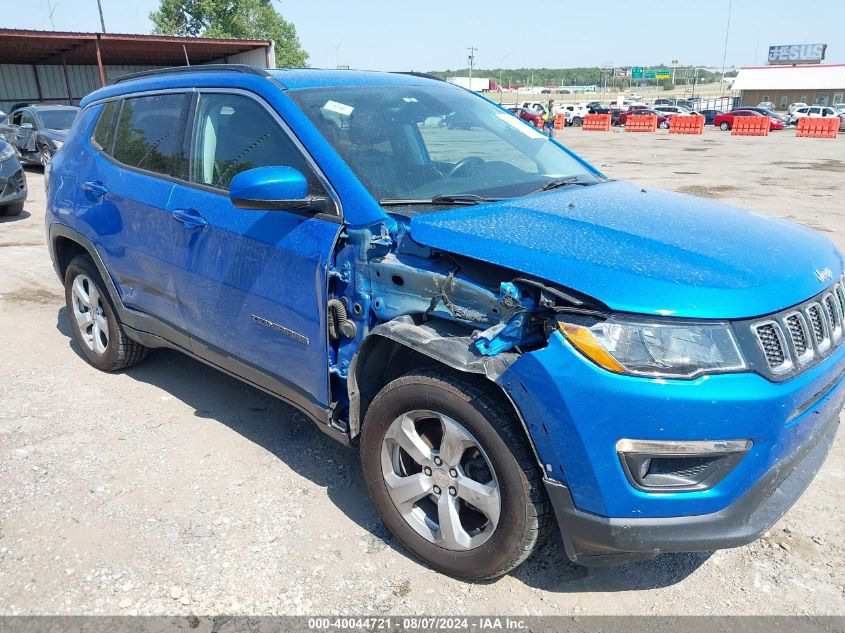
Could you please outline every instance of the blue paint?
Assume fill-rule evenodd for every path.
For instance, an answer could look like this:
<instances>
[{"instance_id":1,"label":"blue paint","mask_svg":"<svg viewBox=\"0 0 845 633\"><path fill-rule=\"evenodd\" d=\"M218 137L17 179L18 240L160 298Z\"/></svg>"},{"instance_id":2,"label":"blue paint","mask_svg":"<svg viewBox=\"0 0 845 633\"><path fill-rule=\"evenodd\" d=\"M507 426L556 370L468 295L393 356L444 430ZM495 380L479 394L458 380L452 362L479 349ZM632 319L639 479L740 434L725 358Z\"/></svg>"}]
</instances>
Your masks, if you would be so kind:
<instances>
[{"instance_id":1,"label":"blue paint","mask_svg":"<svg viewBox=\"0 0 845 633\"><path fill-rule=\"evenodd\" d=\"M808 229L707 201L621 182L567 188L503 201L405 216L389 216L287 92L330 87L445 86L430 79L393 74L304 69L271 71L272 78L226 71L151 77L106 87L82 99L83 110L62 150L56 155L47 192L47 224L70 227L89 239L102 259L124 305L186 334L198 355L206 345L295 386L315 404L343 418L349 402L347 381L352 360L373 327L404 315L457 322L476 337L470 349L487 358L519 349L518 359L496 379L521 412L548 477L567 482L578 509L610 517L656 517L694 515L718 511L736 500L768 470L801 449L825 418L838 414L843 396L844 344L818 365L795 378L777 384L753 372L707 376L692 380L658 380L613 374L588 361L551 326L535 287L513 280L525 276L575 291L617 312L723 320L765 315L815 296L843 272L843 257L827 239ZM244 91L265 102L287 126L328 181L340 201L341 218L284 211L255 211L236 208L226 192L123 167L97 150L89 141L104 100L149 90L183 90L189 93L204 88ZM614 447L622 439L753 439L753 449L733 472L709 491L654 494L639 492L627 482ZM243 172L232 181L232 196L266 200L300 198L304 184L289 166L273 166ZM342 300L355 332L336 341L327 340L327 301ZM787 423L792 413L817 394L825 394L807 412ZM820 281L813 272L828 270L832 278ZM576 156L589 174L602 175ZM285 329L265 327L253 315Z\"/></svg>"},{"instance_id":2,"label":"blue paint","mask_svg":"<svg viewBox=\"0 0 845 633\"><path fill-rule=\"evenodd\" d=\"M410 228L412 237L423 244L525 272L596 297L615 311L712 319L743 318L767 314L798 303L822 291L830 281L819 282L812 271L829 268L837 279L843 270L842 258L834 245L819 233L790 222L770 218L697 198L616 181L589 187L571 187L549 193L413 217Z\"/></svg>"}]
</instances>

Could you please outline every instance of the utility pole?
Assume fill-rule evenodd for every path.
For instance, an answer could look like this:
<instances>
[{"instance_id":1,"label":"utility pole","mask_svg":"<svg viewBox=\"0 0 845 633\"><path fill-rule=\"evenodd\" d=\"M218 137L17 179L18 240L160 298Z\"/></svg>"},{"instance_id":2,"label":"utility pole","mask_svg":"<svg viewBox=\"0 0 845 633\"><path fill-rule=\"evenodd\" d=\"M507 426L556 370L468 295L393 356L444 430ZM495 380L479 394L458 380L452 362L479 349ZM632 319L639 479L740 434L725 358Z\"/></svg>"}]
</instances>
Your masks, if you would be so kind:
<instances>
[{"instance_id":1,"label":"utility pole","mask_svg":"<svg viewBox=\"0 0 845 633\"><path fill-rule=\"evenodd\" d=\"M473 46L467 49L469 52L468 58L469 66L469 89L473 91L472 84L473 71L475 58L475 53L478 49Z\"/></svg>"},{"instance_id":2,"label":"utility pole","mask_svg":"<svg viewBox=\"0 0 845 633\"><path fill-rule=\"evenodd\" d=\"M729 36L732 7L732 0L729 0L728 14L727 21L725 40L723 56L722 68L720 77L719 96L720 98L722 96L724 76L725 72L727 48Z\"/></svg>"},{"instance_id":3,"label":"utility pole","mask_svg":"<svg viewBox=\"0 0 845 633\"><path fill-rule=\"evenodd\" d=\"M101 0L97 0L98 7L100 20L101 24L102 32L106 34L106 28L105 26L103 12L101 4Z\"/></svg>"}]
</instances>

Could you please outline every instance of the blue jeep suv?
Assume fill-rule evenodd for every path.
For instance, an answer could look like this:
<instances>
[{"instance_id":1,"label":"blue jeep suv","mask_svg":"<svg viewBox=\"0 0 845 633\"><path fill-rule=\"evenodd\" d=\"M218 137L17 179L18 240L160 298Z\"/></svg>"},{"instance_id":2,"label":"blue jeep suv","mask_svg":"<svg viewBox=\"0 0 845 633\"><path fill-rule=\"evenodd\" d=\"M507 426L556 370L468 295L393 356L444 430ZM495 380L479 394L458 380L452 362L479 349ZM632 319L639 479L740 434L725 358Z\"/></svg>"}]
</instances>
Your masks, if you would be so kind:
<instances>
[{"instance_id":1,"label":"blue jeep suv","mask_svg":"<svg viewBox=\"0 0 845 633\"><path fill-rule=\"evenodd\" d=\"M65 285L68 314L76 342L89 363L107 372L141 362L149 348L175 348L296 406L332 437L360 447L363 477L386 527L416 556L444 573L475 579L497 577L524 561L557 523L568 557L581 564L596 565L650 558L662 552L706 551L749 543L776 522L806 488L826 457L839 424L845 370L843 258L831 242L810 229L703 200L610 179L550 138L479 95L426 76L341 70L260 70L239 65L157 70L125 78L86 97L73 129L48 171L47 229L54 268Z\"/></svg>"}]
</instances>

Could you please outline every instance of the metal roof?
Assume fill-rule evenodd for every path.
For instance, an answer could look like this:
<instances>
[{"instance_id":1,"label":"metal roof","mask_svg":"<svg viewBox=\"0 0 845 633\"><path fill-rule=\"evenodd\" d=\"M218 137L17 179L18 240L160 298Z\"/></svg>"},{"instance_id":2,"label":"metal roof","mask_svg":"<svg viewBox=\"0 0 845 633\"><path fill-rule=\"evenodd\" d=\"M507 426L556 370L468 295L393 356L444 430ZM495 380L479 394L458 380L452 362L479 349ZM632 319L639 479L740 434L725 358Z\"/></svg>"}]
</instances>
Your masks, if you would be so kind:
<instances>
[{"instance_id":1,"label":"metal roof","mask_svg":"<svg viewBox=\"0 0 845 633\"><path fill-rule=\"evenodd\" d=\"M63 32L13 29L0 29L0 64L62 64L63 60L68 64L96 64L98 44L104 64L185 65L185 52L192 64L199 64L271 45L270 40L249 40L106 33Z\"/></svg>"},{"instance_id":2,"label":"metal roof","mask_svg":"<svg viewBox=\"0 0 845 633\"><path fill-rule=\"evenodd\" d=\"M741 68L732 86L734 91L751 90L824 90L845 89L845 64L829 64L825 65L779 66L745 67Z\"/></svg>"}]
</instances>

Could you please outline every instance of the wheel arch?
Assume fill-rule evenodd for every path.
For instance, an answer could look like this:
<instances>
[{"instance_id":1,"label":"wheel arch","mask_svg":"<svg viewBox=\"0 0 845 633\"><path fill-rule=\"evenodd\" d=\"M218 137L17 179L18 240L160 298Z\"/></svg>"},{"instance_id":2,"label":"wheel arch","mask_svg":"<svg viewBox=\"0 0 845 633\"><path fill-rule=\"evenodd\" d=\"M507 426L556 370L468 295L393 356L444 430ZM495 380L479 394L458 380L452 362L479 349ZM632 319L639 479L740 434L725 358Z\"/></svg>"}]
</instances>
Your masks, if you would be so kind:
<instances>
[{"instance_id":1,"label":"wheel arch","mask_svg":"<svg viewBox=\"0 0 845 633\"><path fill-rule=\"evenodd\" d=\"M349 437L354 441L360 434L368 407L377 394L387 383L414 368L429 366L437 366L458 374L474 376L486 381L513 411L519 420L523 432L538 465L542 467L533 438L519 409L505 389L495 381L520 355L510 352L487 357L472 352L470 332L463 326L436 318L420 324L411 317L404 316L376 326L364 340L351 361L348 376L349 416Z\"/></svg>"}]
</instances>

